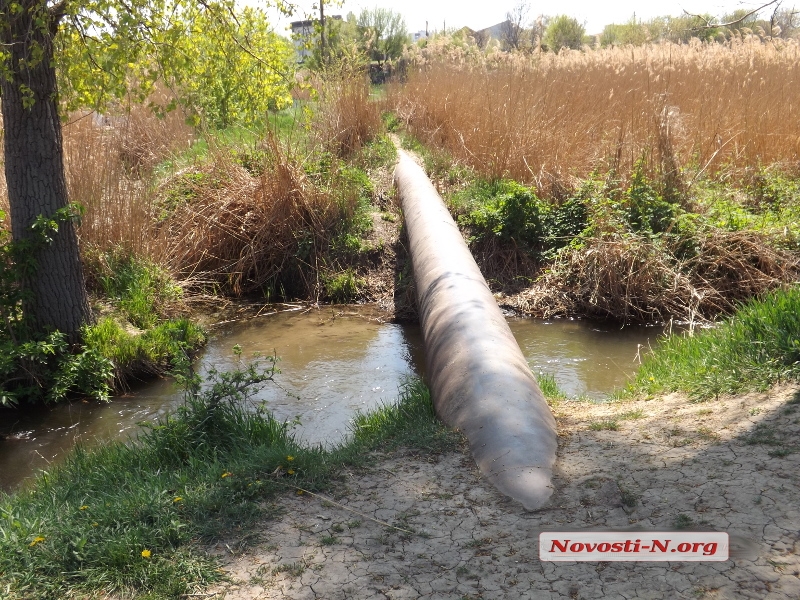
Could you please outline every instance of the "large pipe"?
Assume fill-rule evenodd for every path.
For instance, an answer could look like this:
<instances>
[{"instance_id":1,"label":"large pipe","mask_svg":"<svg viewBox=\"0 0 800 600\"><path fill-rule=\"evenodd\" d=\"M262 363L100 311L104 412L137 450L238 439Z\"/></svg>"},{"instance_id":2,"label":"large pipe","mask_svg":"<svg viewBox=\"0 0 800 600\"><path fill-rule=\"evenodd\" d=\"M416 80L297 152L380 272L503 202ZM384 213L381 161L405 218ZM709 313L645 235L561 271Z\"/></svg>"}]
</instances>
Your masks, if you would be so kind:
<instances>
[{"instance_id":1,"label":"large pipe","mask_svg":"<svg viewBox=\"0 0 800 600\"><path fill-rule=\"evenodd\" d=\"M557 437L555 421L521 351L448 210L422 169L402 150L394 176L404 214L426 356L427 374L436 412L446 424L462 431L468 439L472 454L481 472L500 491L520 502L528 511L541 507L552 494L551 477L557 446Z\"/></svg>"}]
</instances>

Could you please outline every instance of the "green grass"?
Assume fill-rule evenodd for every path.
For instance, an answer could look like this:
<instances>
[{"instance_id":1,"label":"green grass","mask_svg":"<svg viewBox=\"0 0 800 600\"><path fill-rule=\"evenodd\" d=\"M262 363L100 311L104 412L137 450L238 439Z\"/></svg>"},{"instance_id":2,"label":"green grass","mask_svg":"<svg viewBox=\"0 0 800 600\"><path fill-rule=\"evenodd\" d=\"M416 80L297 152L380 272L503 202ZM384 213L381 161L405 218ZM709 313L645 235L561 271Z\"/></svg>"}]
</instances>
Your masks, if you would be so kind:
<instances>
[{"instance_id":1,"label":"green grass","mask_svg":"<svg viewBox=\"0 0 800 600\"><path fill-rule=\"evenodd\" d=\"M554 375L541 372L535 375L538 386L548 402L555 403L568 399L568 395L559 387Z\"/></svg>"},{"instance_id":2,"label":"green grass","mask_svg":"<svg viewBox=\"0 0 800 600\"><path fill-rule=\"evenodd\" d=\"M335 303L345 303L353 301L357 296L359 291L365 284L363 278L358 277L352 269L347 269L344 271L323 277L322 282L326 297Z\"/></svg>"},{"instance_id":3,"label":"green grass","mask_svg":"<svg viewBox=\"0 0 800 600\"><path fill-rule=\"evenodd\" d=\"M712 329L694 331L693 335L672 336L661 343L652 355L646 358L628 392L652 394L659 392L683 391L693 398L701 400L748 390L763 390L776 383L800 378L800 287L792 288L770 292L760 299L754 299L741 306L734 316Z\"/></svg>"},{"instance_id":4,"label":"green grass","mask_svg":"<svg viewBox=\"0 0 800 600\"><path fill-rule=\"evenodd\" d=\"M28 488L11 495L0 495L0 595L11 600L34 598L45 600L98 593L145 598L180 598L224 577L213 560L203 553L200 543L231 536L248 537L255 519L276 508L266 500L296 487L320 492L334 485L343 467L361 467L375 459L375 452L402 446L433 452L455 447L460 439L437 423L427 390L418 380L407 383L397 403L357 417L351 440L332 450L298 445L285 425L273 419L263 406L245 408L255 391L272 380L273 366L263 369L251 364L247 369L227 374L213 374L202 386L189 375L187 401L175 414L160 419L131 443L113 443L90 450L78 448L60 465L39 476ZM288 565L285 570L292 575L302 572L300 566Z\"/></svg>"},{"instance_id":5,"label":"green grass","mask_svg":"<svg viewBox=\"0 0 800 600\"><path fill-rule=\"evenodd\" d=\"M595 431L602 431L604 430L615 431L619 430L619 425L617 420L613 419L605 419L607 420L595 421L589 424L589 429Z\"/></svg>"},{"instance_id":6,"label":"green grass","mask_svg":"<svg viewBox=\"0 0 800 600\"><path fill-rule=\"evenodd\" d=\"M206 342L206 336L201 328L185 318L172 320L161 323L141 333L133 334L126 331L113 318L105 317L96 324L85 328L83 334L84 344L87 349L97 352L101 356L112 361L117 376L124 385L124 380L128 375L145 373L158 373L166 369L174 357L192 353Z\"/></svg>"},{"instance_id":7,"label":"green grass","mask_svg":"<svg viewBox=\"0 0 800 600\"><path fill-rule=\"evenodd\" d=\"M106 300L111 301L129 322L140 329L151 328L159 322L170 304L179 302L182 297L182 290L165 270L148 259L139 257L121 248L100 254L89 255L87 265L92 279L96 281L100 292Z\"/></svg>"}]
</instances>

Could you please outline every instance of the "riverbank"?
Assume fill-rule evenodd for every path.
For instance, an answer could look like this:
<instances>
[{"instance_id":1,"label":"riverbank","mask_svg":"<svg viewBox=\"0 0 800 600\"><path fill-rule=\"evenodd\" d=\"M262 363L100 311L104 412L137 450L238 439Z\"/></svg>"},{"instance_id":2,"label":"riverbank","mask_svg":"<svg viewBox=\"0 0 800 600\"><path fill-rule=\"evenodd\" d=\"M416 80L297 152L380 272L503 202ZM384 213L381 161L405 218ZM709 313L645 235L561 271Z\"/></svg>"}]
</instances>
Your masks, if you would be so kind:
<instances>
[{"instance_id":1,"label":"riverbank","mask_svg":"<svg viewBox=\"0 0 800 600\"><path fill-rule=\"evenodd\" d=\"M407 450L383 454L380 461L364 470L348 472L333 493L316 496L289 490L275 502L282 512L247 533L249 542L235 535L211 547L231 581L213 589L218 599L237 600L284 598L493 598L796 598L800 593L800 560L796 554L800 513L794 501L800 493L800 449L794 443L800 433L800 387L783 385L766 392L727 397L704 403L692 403L678 393L646 400L605 404L562 402L554 405L560 439L553 498L543 510L528 514L482 481L466 449L433 455ZM538 533L545 529L577 531L592 528L642 530L712 530L730 533L735 554L724 563L669 562L665 563L546 563L538 560Z\"/></svg>"}]
</instances>

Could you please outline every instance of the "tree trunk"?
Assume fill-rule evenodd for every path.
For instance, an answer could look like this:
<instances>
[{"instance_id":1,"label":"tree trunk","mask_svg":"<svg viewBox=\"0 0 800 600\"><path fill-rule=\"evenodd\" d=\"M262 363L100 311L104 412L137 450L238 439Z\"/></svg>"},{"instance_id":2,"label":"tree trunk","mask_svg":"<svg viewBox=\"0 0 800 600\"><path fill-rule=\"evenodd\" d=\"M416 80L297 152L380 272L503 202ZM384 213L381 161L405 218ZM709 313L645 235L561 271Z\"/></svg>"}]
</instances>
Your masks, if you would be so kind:
<instances>
[{"instance_id":1,"label":"tree trunk","mask_svg":"<svg viewBox=\"0 0 800 600\"><path fill-rule=\"evenodd\" d=\"M63 160L63 145L61 125L58 113L56 76L53 64L53 38L58 18L43 0L16 0L23 10L14 14L9 0L0 0L2 15L2 40L10 55L8 64L10 77L0 77L4 134L5 170L11 218L12 236L15 241L32 237L31 225L40 214L51 219L56 211L67 206L68 197ZM24 312L35 331L58 329L76 341L81 325L91 321L91 316L74 225L71 221L60 222L58 232L51 243L40 248L34 256L37 268L20 283L27 292L23 306ZM46 20L44 26L40 19L43 15ZM38 61L39 48L42 53Z\"/></svg>"}]
</instances>

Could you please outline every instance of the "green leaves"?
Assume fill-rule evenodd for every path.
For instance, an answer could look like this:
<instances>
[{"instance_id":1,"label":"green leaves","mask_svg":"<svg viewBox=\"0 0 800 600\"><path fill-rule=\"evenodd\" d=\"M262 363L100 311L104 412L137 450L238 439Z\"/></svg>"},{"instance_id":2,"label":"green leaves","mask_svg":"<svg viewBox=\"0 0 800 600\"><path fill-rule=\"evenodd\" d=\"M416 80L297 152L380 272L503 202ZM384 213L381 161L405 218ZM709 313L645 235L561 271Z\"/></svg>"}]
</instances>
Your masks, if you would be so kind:
<instances>
[{"instance_id":1,"label":"green leaves","mask_svg":"<svg viewBox=\"0 0 800 600\"><path fill-rule=\"evenodd\" d=\"M238 10L233 0L216 0L199 3L188 0L83 0L69 3L54 41L54 56L64 114L81 107L104 111L115 102L142 102L151 96L158 81L166 85L172 94L160 105L151 107L161 112L172 110L181 102L212 126L224 126L235 121L250 123L260 120L269 108L281 108L292 102L288 91L294 82L293 48L289 41L273 33L264 12L250 7ZM44 54L34 49L29 60L41 60ZM17 67L4 61L7 73ZM287 5L279 1L278 8L285 11ZM11 16L0 14L0 23ZM46 4L43 0L38 6L41 11Z\"/></svg>"}]
</instances>

